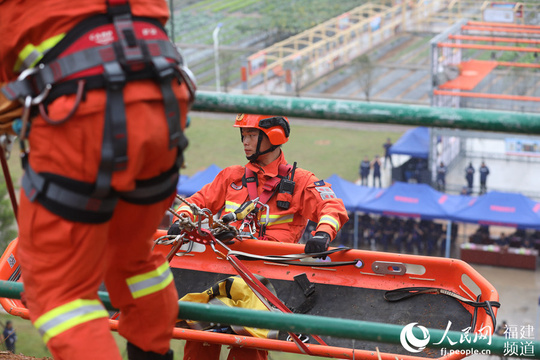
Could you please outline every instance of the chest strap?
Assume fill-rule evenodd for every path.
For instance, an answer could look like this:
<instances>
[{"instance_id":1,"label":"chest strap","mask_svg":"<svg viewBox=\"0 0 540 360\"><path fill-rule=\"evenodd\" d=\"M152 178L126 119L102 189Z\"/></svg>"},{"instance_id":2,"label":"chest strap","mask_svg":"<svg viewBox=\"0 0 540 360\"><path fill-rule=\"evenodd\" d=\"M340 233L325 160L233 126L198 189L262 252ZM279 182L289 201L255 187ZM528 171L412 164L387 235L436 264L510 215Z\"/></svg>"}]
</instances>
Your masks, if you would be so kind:
<instances>
[{"instance_id":1,"label":"chest strap","mask_svg":"<svg viewBox=\"0 0 540 360\"><path fill-rule=\"evenodd\" d=\"M257 174L250 169L246 167L245 170L245 180L250 200L255 200L253 199L259 198L259 203L266 204L271 197L272 197L281 181L288 175L292 168L292 166L287 164L280 164L278 168L278 175L274 177L267 180L263 185L263 190L261 194L258 194L257 183ZM258 203L257 207L259 208L262 206Z\"/></svg>"},{"instance_id":2,"label":"chest strap","mask_svg":"<svg viewBox=\"0 0 540 360\"><path fill-rule=\"evenodd\" d=\"M259 209L270 200L270 199L276 192L281 181L288 175L292 168L292 166L287 164L280 164L278 168L278 175L267 180L263 185L261 194L258 194L257 183L257 174L247 167L245 169L245 175L244 177L250 200L259 199L256 208ZM247 226L249 229L249 224L254 221L256 212L251 212L244 220L242 227L243 228ZM259 233L259 237L264 236L269 219L267 218L267 223L260 224Z\"/></svg>"},{"instance_id":3,"label":"chest strap","mask_svg":"<svg viewBox=\"0 0 540 360\"><path fill-rule=\"evenodd\" d=\"M71 30L42 60L38 67L27 70L26 74L2 89L8 99L35 99L37 94L49 93L48 102L60 96L73 93L74 85L84 81L84 91L95 88L106 88L105 116L100 164L95 183L89 184L52 174L37 174L26 164L22 165L27 171L23 180L23 186L28 197L32 200L36 199L54 213L74 221L91 222L101 222L109 219L119 196L129 202L144 204L162 200L175 191L180 166L183 161L183 151L187 145L187 140L182 131L180 123L181 114L178 102L171 85L173 81L184 82L187 86L193 101L195 93L195 85L180 55L159 23L153 19L132 17L128 0L108 0L108 14L95 16L82 22ZM116 171L126 170L127 164L127 132L123 90L126 82L152 78L160 87L169 134L169 149L177 148L177 161L170 170L154 178L137 182L137 189L127 193L116 193L111 186L112 175ZM88 44L91 37L104 36L108 38L104 45Z\"/></svg>"}]
</instances>

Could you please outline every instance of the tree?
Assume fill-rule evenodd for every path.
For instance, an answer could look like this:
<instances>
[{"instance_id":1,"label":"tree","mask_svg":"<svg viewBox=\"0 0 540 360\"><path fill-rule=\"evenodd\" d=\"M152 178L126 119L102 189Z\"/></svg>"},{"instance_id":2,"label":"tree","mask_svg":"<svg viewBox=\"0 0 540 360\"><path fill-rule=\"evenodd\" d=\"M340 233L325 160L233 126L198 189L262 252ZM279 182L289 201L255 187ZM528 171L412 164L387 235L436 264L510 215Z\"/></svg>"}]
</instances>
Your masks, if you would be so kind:
<instances>
[{"instance_id":1,"label":"tree","mask_svg":"<svg viewBox=\"0 0 540 360\"><path fill-rule=\"evenodd\" d=\"M374 72L375 68L368 55L364 54L355 59L353 63L355 71L357 76L358 82L365 96L366 101L370 102L370 94L373 86L374 80Z\"/></svg>"},{"instance_id":2,"label":"tree","mask_svg":"<svg viewBox=\"0 0 540 360\"><path fill-rule=\"evenodd\" d=\"M305 84L309 82L312 77L313 73L310 67L310 61L308 57L302 57L293 62L292 67L293 78L292 80L295 93L297 97L300 97L300 91Z\"/></svg>"},{"instance_id":3,"label":"tree","mask_svg":"<svg viewBox=\"0 0 540 360\"><path fill-rule=\"evenodd\" d=\"M223 72L221 74L221 81L223 85L224 92L227 93L234 77L235 71L238 71L238 67L236 70L234 65L238 65L239 61L235 62L237 56L237 52L229 51L222 51L220 57L220 62L222 65Z\"/></svg>"},{"instance_id":4,"label":"tree","mask_svg":"<svg viewBox=\"0 0 540 360\"><path fill-rule=\"evenodd\" d=\"M15 229L15 219L11 204L8 196L7 195L7 187L5 181L1 181L0 184L0 247L3 251L9 243L12 240L16 237L17 233Z\"/></svg>"}]
</instances>

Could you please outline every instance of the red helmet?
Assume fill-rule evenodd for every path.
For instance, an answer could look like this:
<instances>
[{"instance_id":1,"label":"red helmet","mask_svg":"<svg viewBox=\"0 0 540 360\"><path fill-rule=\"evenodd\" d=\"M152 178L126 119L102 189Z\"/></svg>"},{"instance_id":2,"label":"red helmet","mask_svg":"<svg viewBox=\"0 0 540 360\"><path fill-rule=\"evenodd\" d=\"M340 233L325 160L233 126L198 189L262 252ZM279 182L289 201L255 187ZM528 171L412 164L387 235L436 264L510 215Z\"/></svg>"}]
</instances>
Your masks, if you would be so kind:
<instances>
[{"instance_id":1,"label":"red helmet","mask_svg":"<svg viewBox=\"0 0 540 360\"><path fill-rule=\"evenodd\" d=\"M290 128L288 118L281 116L258 115L252 114L238 114L234 126L240 128L255 128L260 130L267 135L272 145L281 145L287 142L290 132Z\"/></svg>"}]
</instances>

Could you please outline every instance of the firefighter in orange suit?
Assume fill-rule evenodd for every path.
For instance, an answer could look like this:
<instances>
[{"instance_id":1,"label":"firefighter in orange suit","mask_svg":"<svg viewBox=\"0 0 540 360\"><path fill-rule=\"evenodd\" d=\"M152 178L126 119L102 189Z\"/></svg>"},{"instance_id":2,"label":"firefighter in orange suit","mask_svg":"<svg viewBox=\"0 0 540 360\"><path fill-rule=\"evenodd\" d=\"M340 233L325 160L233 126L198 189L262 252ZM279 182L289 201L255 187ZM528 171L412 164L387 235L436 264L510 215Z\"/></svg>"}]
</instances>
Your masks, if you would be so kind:
<instances>
[{"instance_id":1,"label":"firefighter in orange suit","mask_svg":"<svg viewBox=\"0 0 540 360\"><path fill-rule=\"evenodd\" d=\"M259 212L259 221L252 224L257 226L254 230L256 238L262 240L297 243L302 235L308 219L317 223L314 235L307 241L304 252L315 253L326 251L330 242L348 219L347 212L341 199L336 198L329 184L319 179L312 173L300 168L291 168L286 161L280 146L288 141L290 129L287 117L245 114L238 114L234 127L240 128L244 151L249 162L244 166L233 166L223 169L212 182L186 200L202 208L207 208L215 213L223 209L223 215L233 212L252 197L259 196L263 202L264 187L277 178L284 178L270 191L274 194L265 202L269 207L269 214L264 210ZM199 342L187 342L183 359L219 359L221 346L204 344ZM267 359L267 351L232 347L228 359ZM178 212L187 214L193 218L190 208L184 204L179 207ZM169 228L169 234L179 234L178 221ZM250 194L250 183L256 184L256 194ZM241 227L243 222L236 222L237 227ZM263 224L263 230L258 224Z\"/></svg>"},{"instance_id":2,"label":"firefighter in orange suit","mask_svg":"<svg viewBox=\"0 0 540 360\"><path fill-rule=\"evenodd\" d=\"M168 19L167 3L162 0L88 0L76 5L64 0L0 1L0 32L11 35L0 42L0 89L8 99L21 99L28 114L21 119L27 131L19 134L22 139L27 137L29 151L23 162L24 172L20 197L18 259L21 265L27 303L31 320L42 336L55 359L73 360L123 359L110 330L108 314L98 297L98 288L104 281L114 307L120 309L118 332L128 340L128 359L173 359L170 343L178 312L178 297L168 264L162 255L152 253L152 235L173 200L183 149L188 145L182 131L195 89L176 49L169 40L162 26Z\"/></svg>"}]
</instances>

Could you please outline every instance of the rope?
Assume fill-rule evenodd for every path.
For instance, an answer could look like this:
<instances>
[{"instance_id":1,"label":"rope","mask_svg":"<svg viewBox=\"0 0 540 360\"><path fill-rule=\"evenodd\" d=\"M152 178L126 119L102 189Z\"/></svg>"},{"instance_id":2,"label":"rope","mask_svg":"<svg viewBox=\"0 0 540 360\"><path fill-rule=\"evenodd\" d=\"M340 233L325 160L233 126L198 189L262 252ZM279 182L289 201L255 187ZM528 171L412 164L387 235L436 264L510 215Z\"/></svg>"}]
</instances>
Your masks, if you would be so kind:
<instances>
[{"instance_id":1,"label":"rope","mask_svg":"<svg viewBox=\"0 0 540 360\"><path fill-rule=\"evenodd\" d=\"M384 300L391 302L397 302L421 294L432 294L436 295L441 294L449 296L454 298L461 302L473 307L474 307L473 316L471 322L471 328L475 329L477 317L477 312L479 308L483 308L492 320L494 329L496 328L496 319L493 308L500 308L500 303L496 301L488 301L488 300L481 302L481 295L478 295L476 301L471 300L449 290L439 288L423 287L406 287L387 291L384 295Z\"/></svg>"}]
</instances>

